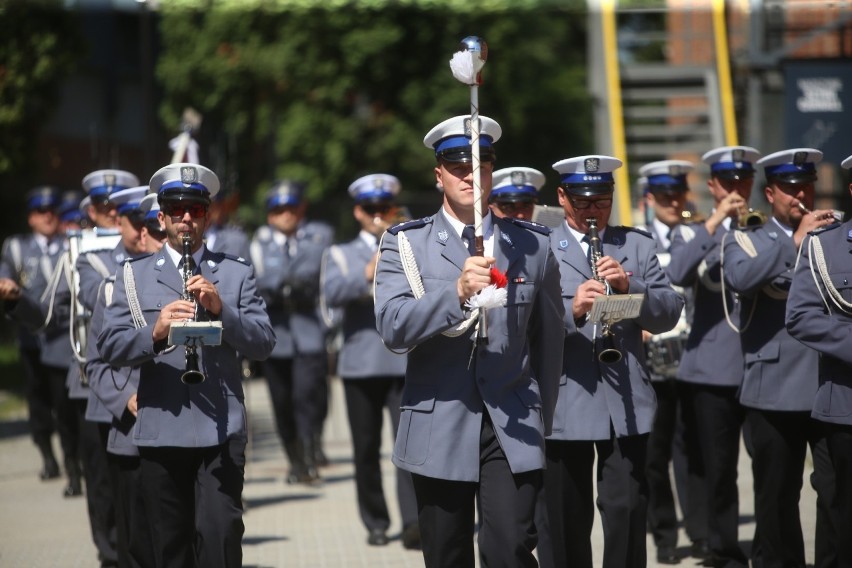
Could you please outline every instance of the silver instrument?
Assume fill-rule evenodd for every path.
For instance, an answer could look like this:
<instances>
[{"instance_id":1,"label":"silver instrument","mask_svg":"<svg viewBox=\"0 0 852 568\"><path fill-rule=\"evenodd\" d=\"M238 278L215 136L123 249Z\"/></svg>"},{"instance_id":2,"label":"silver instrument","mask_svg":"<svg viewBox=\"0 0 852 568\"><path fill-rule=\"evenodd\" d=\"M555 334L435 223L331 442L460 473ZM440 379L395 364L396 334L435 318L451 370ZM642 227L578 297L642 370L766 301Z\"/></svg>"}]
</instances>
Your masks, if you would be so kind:
<instances>
[{"instance_id":1,"label":"silver instrument","mask_svg":"<svg viewBox=\"0 0 852 568\"><path fill-rule=\"evenodd\" d=\"M844 212L835 210L832 210L832 216L836 222L843 222L844 216ZM798 205L799 210L804 214L810 214L812 211L809 209L800 201Z\"/></svg>"},{"instance_id":2,"label":"silver instrument","mask_svg":"<svg viewBox=\"0 0 852 568\"><path fill-rule=\"evenodd\" d=\"M591 268L594 279L604 284L608 296L612 294L610 285L598 274L597 265L598 260L603 257L602 250L602 245L597 226L597 222L595 218L588 218L586 221L589 226L588 237L591 254ZM616 363L622 359L622 353L614 346L614 333L612 332L610 322L606 321L601 325L601 335L603 347L598 354L598 360L603 363L610 364Z\"/></svg>"},{"instance_id":3,"label":"silver instrument","mask_svg":"<svg viewBox=\"0 0 852 568\"><path fill-rule=\"evenodd\" d=\"M668 378L676 378L677 371L690 333L690 326L687 314L691 299L691 295L681 287L673 285L671 287L687 300L687 304L681 312L678 322L672 330L651 336L646 343L646 359L648 367L654 374ZM669 265L671 257L670 253L657 253L660 266L663 270Z\"/></svg>"},{"instance_id":4,"label":"silver instrument","mask_svg":"<svg viewBox=\"0 0 852 568\"><path fill-rule=\"evenodd\" d=\"M197 347L193 341L188 341L185 345L185 371L181 376L181 380L184 384L191 385L197 385L203 383L207 377L199 370ZM182 270L183 288L181 299L192 302L195 306L195 316L192 320L197 320L197 304L194 297L188 290L188 281L193 276L192 241L192 237L188 234L184 234L182 243L183 247L183 259Z\"/></svg>"}]
</instances>

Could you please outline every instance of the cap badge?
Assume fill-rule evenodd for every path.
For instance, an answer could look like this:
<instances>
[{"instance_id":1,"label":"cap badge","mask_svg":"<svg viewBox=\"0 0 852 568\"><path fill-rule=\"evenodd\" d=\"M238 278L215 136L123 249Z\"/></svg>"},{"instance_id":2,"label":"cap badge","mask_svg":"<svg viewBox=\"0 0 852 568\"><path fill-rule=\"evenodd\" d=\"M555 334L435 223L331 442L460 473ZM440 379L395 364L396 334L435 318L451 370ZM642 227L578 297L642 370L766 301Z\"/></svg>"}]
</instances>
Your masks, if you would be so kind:
<instances>
[{"instance_id":1,"label":"cap badge","mask_svg":"<svg viewBox=\"0 0 852 568\"><path fill-rule=\"evenodd\" d=\"M377 189L382 189L383 185L384 185L382 179L378 177L373 180L373 186Z\"/></svg>"},{"instance_id":2,"label":"cap badge","mask_svg":"<svg viewBox=\"0 0 852 568\"><path fill-rule=\"evenodd\" d=\"M181 176L181 183L186 184L192 184L198 182L198 173L196 168L190 166L186 166L181 168L180 172Z\"/></svg>"},{"instance_id":3,"label":"cap badge","mask_svg":"<svg viewBox=\"0 0 852 568\"><path fill-rule=\"evenodd\" d=\"M586 172L591 173L598 172L600 167L600 160L597 158L587 158L584 162L584 168Z\"/></svg>"},{"instance_id":4,"label":"cap badge","mask_svg":"<svg viewBox=\"0 0 852 568\"><path fill-rule=\"evenodd\" d=\"M438 233L438 237L441 242L445 242L447 241L449 236L447 231L445 230L440 230Z\"/></svg>"},{"instance_id":5,"label":"cap badge","mask_svg":"<svg viewBox=\"0 0 852 568\"><path fill-rule=\"evenodd\" d=\"M116 185L116 178L115 174L106 174L104 177L106 187L107 186L112 186Z\"/></svg>"},{"instance_id":6,"label":"cap badge","mask_svg":"<svg viewBox=\"0 0 852 568\"><path fill-rule=\"evenodd\" d=\"M471 118L469 117L464 119L464 136L468 138L472 138L471 123ZM480 133L481 135L481 120L478 119Z\"/></svg>"},{"instance_id":7,"label":"cap badge","mask_svg":"<svg viewBox=\"0 0 852 568\"><path fill-rule=\"evenodd\" d=\"M519 171L515 171L511 173L511 181L512 185L520 186L525 185L526 181L526 176L525 172Z\"/></svg>"},{"instance_id":8,"label":"cap badge","mask_svg":"<svg viewBox=\"0 0 852 568\"><path fill-rule=\"evenodd\" d=\"M745 151L742 149L734 149L732 152L732 161L736 162L740 162L744 161L745 155Z\"/></svg>"},{"instance_id":9,"label":"cap badge","mask_svg":"<svg viewBox=\"0 0 852 568\"><path fill-rule=\"evenodd\" d=\"M793 161L794 165L798 166L802 166L807 161L808 153L806 152L795 152L794 154Z\"/></svg>"}]
</instances>

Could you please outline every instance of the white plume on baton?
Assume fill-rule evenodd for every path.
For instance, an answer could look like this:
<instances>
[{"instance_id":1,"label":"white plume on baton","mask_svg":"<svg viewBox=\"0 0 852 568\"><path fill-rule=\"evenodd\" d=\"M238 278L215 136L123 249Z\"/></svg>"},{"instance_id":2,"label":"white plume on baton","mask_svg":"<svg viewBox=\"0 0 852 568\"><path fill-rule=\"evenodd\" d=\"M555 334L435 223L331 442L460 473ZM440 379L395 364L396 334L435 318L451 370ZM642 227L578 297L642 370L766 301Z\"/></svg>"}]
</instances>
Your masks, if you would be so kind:
<instances>
[{"instance_id":1,"label":"white plume on baton","mask_svg":"<svg viewBox=\"0 0 852 568\"><path fill-rule=\"evenodd\" d=\"M449 63L454 77L460 82L469 86L471 103L470 122L474 207L474 223L475 243L477 254L484 256L484 249L480 148L480 127L478 95L478 86L483 82L481 73L487 58L487 43L481 38L474 36L468 36L461 41L460 50L455 53ZM488 343L486 309L505 306L507 298L507 291L492 284L467 300L465 304L469 309L479 309L479 317L477 343L484 344Z\"/></svg>"}]
</instances>

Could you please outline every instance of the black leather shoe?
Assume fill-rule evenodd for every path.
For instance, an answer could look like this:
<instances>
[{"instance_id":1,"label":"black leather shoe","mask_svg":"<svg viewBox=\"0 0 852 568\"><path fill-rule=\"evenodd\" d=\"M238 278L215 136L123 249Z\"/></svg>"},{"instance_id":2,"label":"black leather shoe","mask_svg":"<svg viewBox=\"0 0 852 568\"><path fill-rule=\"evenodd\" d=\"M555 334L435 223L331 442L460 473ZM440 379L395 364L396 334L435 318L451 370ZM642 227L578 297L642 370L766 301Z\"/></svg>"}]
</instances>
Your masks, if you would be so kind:
<instances>
[{"instance_id":1,"label":"black leather shoe","mask_svg":"<svg viewBox=\"0 0 852 568\"><path fill-rule=\"evenodd\" d=\"M679 564L681 560L674 547L665 546L657 548L657 562L661 564L665 564L670 565Z\"/></svg>"},{"instance_id":2,"label":"black leather shoe","mask_svg":"<svg viewBox=\"0 0 852 568\"><path fill-rule=\"evenodd\" d=\"M65 489L63 493L63 497L74 497L81 496L83 493L81 481L80 477L69 478L69 484Z\"/></svg>"},{"instance_id":3,"label":"black leather shoe","mask_svg":"<svg viewBox=\"0 0 852 568\"><path fill-rule=\"evenodd\" d=\"M421 537L418 523L411 523L403 529L401 536L401 540L404 548L413 550L421 548Z\"/></svg>"},{"instance_id":4,"label":"black leather shoe","mask_svg":"<svg viewBox=\"0 0 852 568\"><path fill-rule=\"evenodd\" d=\"M60 474L58 463L54 460L49 460L45 462L43 467L39 474L39 478L44 481L57 478L61 475Z\"/></svg>"},{"instance_id":5,"label":"black leather shoe","mask_svg":"<svg viewBox=\"0 0 852 568\"><path fill-rule=\"evenodd\" d=\"M700 539L692 542L690 549L690 555L694 558L701 559L705 559L711 557L711 551L707 540Z\"/></svg>"},{"instance_id":6,"label":"black leather shoe","mask_svg":"<svg viewBox=\"0 0 852 568\"><path fill-rule=\"evenodd\" d=\"M389 540L384 529L372 529L369 534L367 541L368 544L372 546L383 546L388 544Z\"/></svg>"}]
</instances>

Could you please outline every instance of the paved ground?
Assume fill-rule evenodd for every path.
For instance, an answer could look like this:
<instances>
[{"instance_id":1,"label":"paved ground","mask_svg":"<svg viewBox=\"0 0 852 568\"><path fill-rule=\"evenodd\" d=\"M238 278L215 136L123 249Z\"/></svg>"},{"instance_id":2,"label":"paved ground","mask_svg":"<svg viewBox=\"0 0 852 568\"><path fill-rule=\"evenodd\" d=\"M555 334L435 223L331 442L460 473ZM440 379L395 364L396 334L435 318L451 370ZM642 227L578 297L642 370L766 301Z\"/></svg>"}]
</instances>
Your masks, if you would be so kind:
<instances>
[{"instance_id":1,"label":"paved ground","mask_svg":"<svg viewBox=\"0 0 852 568\"><path fill-rule=\"evenodd\" d=\"M322 472L326 482L319 488L286 485L282 479L287 466L273 427L265 383L256 379L249 383L247 390L252 432L245 497L248 508L245 518L246 530L243 546L245 567L258 568L296 567L300 568L409 567L423 566L420 552L404 550L397 538L400 528L397 510L390 532L395 538L387 547L370 547L365 544L366 534L359 521L356 507L349 437L339 381L332 381L332 410L326 429L326 449L333 463ZM37 453L28 436L25 421L0 422L0 568L60 568L97 567L95 552L89 536L84 499L62 499L63 481L40 482L37 478L39 463ZM751 479L749 459L743 451L740 466L741 516L740 537L745 547L753 534ZM807 482L802 498L802 510L809 560L813 554L814 495ZM386 488L393 488L393 467L388 458L390 437L388 433L384 464ZM596 521L594 539L596 561L601 559L600 523ZM653 545L649 536L649 566L656 566ZM691 567L698 564L687 557L680 566Z\"/></svg>"}]
</instances>

